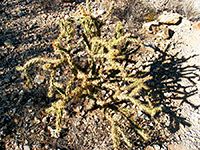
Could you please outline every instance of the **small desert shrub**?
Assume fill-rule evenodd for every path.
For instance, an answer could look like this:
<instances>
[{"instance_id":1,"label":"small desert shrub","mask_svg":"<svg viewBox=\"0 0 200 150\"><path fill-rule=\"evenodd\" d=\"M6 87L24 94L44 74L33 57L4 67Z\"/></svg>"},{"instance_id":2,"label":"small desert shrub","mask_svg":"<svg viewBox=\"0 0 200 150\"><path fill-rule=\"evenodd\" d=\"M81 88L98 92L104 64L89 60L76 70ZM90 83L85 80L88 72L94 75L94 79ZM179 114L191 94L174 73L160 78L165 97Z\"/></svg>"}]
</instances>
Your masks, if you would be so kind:
<instances>
[{"instance_id":1,"label":"small desert shrub","mask_svg":"<svg viewBox=\"0 0 200 150\"><path fill-rule=\"evenodd\" d=\"M62 112L68 103L76 99L83 99L87 97L95 102L95 105L101 108L102 112L111 124L111 136L113 140L114 147L118 149L119 143L119 135L129 147L134 146L127 135L127 131L123 125L129 123L134 130L141 138L144 142L150 139L149 135L134 121L133 117L136 112L130 107L125 108L119 103L127 102L141 109L145 113L153 117L162 107L154 107L150 99L144 103L135 98L144 90L148 91L150 89L145 85L145 81L149 80L151 77L145 76L145 72L127 73L129 72L124 68L127 60L127 55L132 53L136 50L131 47L132 44L141 45L140 41L134 38L128 33L124 34L122 33L123 29L120 22L117 23L114 37L102 36L102 27L106 25L106 22L114 6L114 2L111 6L108 12L103 17L92 14L89 1L87 1L86 6L80 5L79 10L74 17L71 17L65 20L60 20L59 25L60 23L61 32L59 36L53 44L54 50L57 55L55 58L37 57L26 62L23 67L18 67L18 70L24 70L27 80L27 85L32 86L32 79L27 70L34 64L39 63L43 63L43 69L50 73L50 77L48 81L49 85L48 92L48 96L51 97L56 94L61 98L57 102L53 103L51 107L46 110L49 113L56 115L56 126L57 132L61 132L61 120ZM56 80L55 75L58 68L61 68L65 66L65 71L70 74L66 82L60 82ZM82 58L82 62L76 55L76 51L81 51L85 54ZM120 118L125 118L125 123L120 122ZM102 91L106 92L106 97L102 96Z\"/></svg>"}]
</instances>

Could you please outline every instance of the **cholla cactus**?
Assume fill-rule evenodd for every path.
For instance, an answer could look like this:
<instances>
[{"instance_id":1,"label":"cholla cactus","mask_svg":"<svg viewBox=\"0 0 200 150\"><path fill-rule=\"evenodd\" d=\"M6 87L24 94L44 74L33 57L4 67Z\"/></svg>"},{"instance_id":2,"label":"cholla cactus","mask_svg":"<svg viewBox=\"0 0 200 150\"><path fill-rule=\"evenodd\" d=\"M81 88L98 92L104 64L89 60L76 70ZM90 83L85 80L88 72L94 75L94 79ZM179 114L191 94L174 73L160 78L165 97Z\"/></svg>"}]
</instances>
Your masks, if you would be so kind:
<instances>
[{"instance_id":1,"label":"cholla cactus","mask_svg":"<svg viewBox=\"0 0 200 150\"><path fill-rule=\"evenodd\" d=\"M50 72L48 95L50 97L57 93L62 97L58 102L53 103L51 107L46 111L57 115L56 120L56 126L58 133L61 130L60 123L62 111L66 104L76 98L88 97L94 99L96 104L101 108L106 117L110 122L112 127L111 136L113 140L114 147L117 148L119 144L119 139L118 135L121 135L124 141L129 147L134 146L124 132L123 126L120 125L118 118L121 113L134 127L136 132L145 141L149 141L149 136L141 129L137 125L130 117L135 112L130 108L122 108L116 104L122 101L128 101L137 107L139 107L145 112L152 116L154 116L162 107L154 107L149 100L149 105L145 105L135 98L136 95L140 93L142 89L148 90L149 88L143 83L150 78L150 77L137 78L137 74L127 74L124 63L120 63L126 60L126 56L127 50L131 43L135 43L142 44L138 40L132 37L131 34L127 34L123 35L122 31L122 27L120 23L117 24L115 36L109 39L103 38L101 34L101 29L105 24L114 6L113 2L107 14L102 18L94 16L91 11L89 1L86 1L86 7L80 4L80 8L75 17L64 20L60 20L61 33L60 34L53 44L54 50L61 58L50 58L38 57L30 60L22 67L20 69L25 71L28 85L32 85L32 81L30 76L28 73L28 68L33 64L39 62L44 62L43 69L44 69ZM72 74L70 79L64 84L55 80L56 69L61 67L63 65L67 65L69 70ZM82 47L83 51L88 54L84 65L81 65L74 57L73 50L79 46ZM77 39L75 37L76 31L75 25L79 25L82 29L81 38ZM110 94L106 97L101 99L99 96L103 90ZM113 116L111 111L115 111L117 115ZM122 82L126 84L123 85L119 84ZM63 39L65 39L63 45L62 43Z\"/></svg>"}]
</instances>

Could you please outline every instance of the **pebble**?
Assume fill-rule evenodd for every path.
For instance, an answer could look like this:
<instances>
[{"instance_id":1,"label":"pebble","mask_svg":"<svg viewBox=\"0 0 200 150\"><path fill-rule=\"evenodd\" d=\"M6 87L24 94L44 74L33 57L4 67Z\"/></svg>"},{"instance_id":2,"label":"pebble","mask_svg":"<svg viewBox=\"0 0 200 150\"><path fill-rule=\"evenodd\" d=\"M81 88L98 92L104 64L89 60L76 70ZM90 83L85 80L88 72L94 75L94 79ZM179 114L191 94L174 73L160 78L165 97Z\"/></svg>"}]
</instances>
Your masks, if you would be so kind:
<instances>
[{"instance_id":1,"label":"pebble","mask_svg":"<svg viewBox=\"0 0 200 150\"><path fill-rule=\"evenodd\" d=\"M170 13L164 12L163 14L158 17L158 21L161 23L168 24L175 24L179 23L181 19L181 15L177 13Z\"/></svg>"},{"instance_id":2,"label":"pebble","mask_svg":"<svg viewBox=\"0 0 200 150\"><path fill-rule=\"evenodd\" d=\"M32 0L27 0L27 4L28 3L32 2Z\"/></svg>"},{"instance_id":3,"label":"pebble","mask_svg":"<svg viewBox=\"0 0 200 150\"><path fill-rule=\"evenodd\" d=\"M142 117L144 114L143 115L142 111L138 111L137 113L139 117Z\"/></svg>"},{"instance_id":4,"label":"pebble","mask_svg":"<svg viewBox=\"0 0 200 150\"><path fill-rule=\"evenodd\" d=\"M28 144L28 140L25 140L25 144Z\"/></svg>"},{"instance_id":5,"label":"pebble","mask_svg":"<svg viewBox=\"0 0 200 150\"><path fill-rule=\"evenodd\" d=\"M24 150L30 150L30 146L26 145L22 148L24 148Z\"/></svg>"},{"instance_id":6,"label":"pebble","mask_svg":"<svg viewBox=\"0 0 200 150\"><path fill-rule=\"evenodd\" d=\"M9 83L10 81L10 79L9 78L5 78L4 81L5 83Z\"/></svg>"},{"instance_id":7,"label":"pebble","mask_svg":"<svg viewBox=\"0 0 200 150\"><path fill-rule=\"evenodd\" d=\"M34 120L36 124L39 124L41 122L40 119L39 119L36 117L34 117Z\"/></svg>"},{"instance_id":8,"label":"pebble","mask_svg":"<svg viewBox=\"0 0 200 150\"><path fill-rule=\"evenodd\" d=\"M160 150L160 146L158 145L153 145L154 149L155 150Z\"/></svg>"},{"instance_id":9,"label":"pebble","mask_svg":"<svg viewBox=\"0 0 200 150\"><path fill-rule=\"evenodd\" d=\"M23 12L20 11L17 13L19 17L22 17L23 16Z\"/></svg>"},{"instance_id":10,"label":"pebble","mask_svg":"<svg viewBox=\"0 0 200 150\"><path fill-rule=\"evenodd\" d=\"M40 75L36 75L35 79L34 77L34 82L39 83L37 84L41 84L44 83L45 79L46 78Z\"/></svg>"},{"instance_id":11,"label":"pebble","mask_svg":"<svg viewBox=\"0 0 200 150\"><path fill-rule=\"evenodd\" d=\"M8 48L12 48L13 46L13 42L9 39L7 39L4 43L4 45L8 47Z\"/></svg>"},{"instance_id":12,"label":"pebble","mask_svg":"<svg viewBox=\"0 0 200 150\"><path fill-rule=\"evenodd\" d=\"M10 99L11 101L15 99L13 98L15 98L19 95L17 94L19 93L15 92L11 94Z\"/></svg>"},{"instance_id":13,"label":"pebble","mask_svg":"<svg viewBox=\"0 0 200 150\"><path fill-rule=\"evenodd\" d=\"M193 27L199 30L200 30L200 21L193 23Z\"/></svg>"},{"instance_id":14,"label":"pebble","mask_svg":"<svg viewBox=\"0 0 200 150\"><path fill-rule=\"evenodd\" d=\"M184 90L188 93L189 93L196 90L196 87L194 86L190 87L189 87Z\"/></svg>"},{"instance_id":15,"label":"pebble","mask_svg":"<svg viewBox=\"0 0 200 150\"><path fill-rule=\"evenodd\" d=\"M164 95L167 99L168 98L172 96L172 93L171 92L168 92L164 93Z\"/></svg>"},{"instance_id":16,"label":"pebble","mask_svg":"<svg viewBox=\"0 0 200 150\"><path fill-rule=\"evenodd\" d=\"M42 121L45 125L47 122L47 116L45 116L42 120Z\"/></svg>"},{"instance_id":17,"label":"pebble","mask_svg":"<svg viewBox=\"0 0 200 150\"><path fill-rule=\"evenodd\" d=\"M150 21L152 22L148 22L143 24L143 28L149 32L152 33L152 26L158 26L159 24L159 22L157 21Z\"/></svg>"},{"instance_id":18,"label":"pebble","mask_svg":"<svg viewBox=\"0 0 200 150\"><path fill-rule=\"evenodd\" d=\"M187 150L188 148L183 145L177 144L171 144L173 145L169 145L168 148L170 150Z\"/></svg>"},{"instance_id":19,"label":"pebble","mask_svg":"<svg viewBox=\"0 0 200 150\"><path fill-rule=\"evenodd\" d=\"M56 133L56 129L53 129L49 126L46 128L50 131L51 137L58 138L59 138L60 134L58 133Z\"/></svg>"},{"instance_id":20,"label":"pebble","mask_svg":"<svg viewBox=\"0 0 200 150\"><path fill-rule=\"evenodd\" d=\"M45 147L45 149L49 149L50 148L48 144L46 144Z\"/></svg>"},{"instance_id":21,"label":"pebble","mask_svg":"<svg viewBox=\"0 0 200 150\"><path fill-rule=\"evenodd\" d=\"M64 19L66 20L71 17L68 16L70 15L65 15Z\"/></svg>"}]
</instances>

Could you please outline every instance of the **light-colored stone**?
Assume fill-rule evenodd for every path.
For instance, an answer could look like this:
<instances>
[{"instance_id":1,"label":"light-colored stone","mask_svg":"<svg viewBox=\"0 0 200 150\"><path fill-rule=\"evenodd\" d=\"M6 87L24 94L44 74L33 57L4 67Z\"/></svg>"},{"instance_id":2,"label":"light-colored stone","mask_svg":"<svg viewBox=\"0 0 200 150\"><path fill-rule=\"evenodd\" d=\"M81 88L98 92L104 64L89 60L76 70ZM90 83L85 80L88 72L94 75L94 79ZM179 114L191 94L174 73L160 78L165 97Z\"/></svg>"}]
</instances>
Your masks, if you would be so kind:
<instances>
[{"instance_id":1,"label":"light-colored stone","mask_svg":"<svg viewBox=\"0 0 200 150\"><path fill-rule=\"evenodd\" d=\"M9 39L7 39L4 43L4 45L10 48L14 47L13 46L13 42Z\"/></svg>"},{"instance_id":2,"label":"light-colored stone","mask_svg":"<svg viewBox=\"0 0 200 150\"><path fill-rule=\"evenodd\" d=\"M153 150L155 149L151 146L147 146L145 150Z\"/></svg>"},{"instance_id":3,"label":"light-colored stone","mask_svg":"<svg viewBox=\"0 0 200 150\"><path fill-rule=\"evenodd\" d=\"M34 117L34 120L36 124L39 124L41 122L40 119L39 119L36 117Z\"/></svg>"},{"instance_id":4,"label":"light-colored stone","mask_svg":"<svg viewBox=\"0 0 200 150\"><path fill-rule=\"evenodd\" d=\"M144 22L143 27L149 34L153 34L155 37L159 38L157 37L161 37L163 39L167 39L171 37L171 33L173 32L172 30L168 28L168 25L163 25L161 24L157 21L153 21L151 22L145 23Z\"/></svg>"},{"instance_id":5,"label":"light-colored stone","mask_svg":"<svg viewBox=\"0 0 200 150\"><path fill-rule=\"evenodd\" d=\"M24 14L20 11L17 13L19 17L22 17L23 15Z\"/></svg>"},{"instance_id":6,"label":"light-colored stone","mask_svg":"<svg viewBox=\"0 0 200 150\"><path fill-rule=\"evenodd\" d=\"M176 23L180 22L181 18L181 15L177 13L165 13L167 12L164 13L158 17L158 21L161 23L168 24L178 24Z\"/></svg>"},{"instance_id":7,"label":"light-colored stone","mask_svg":"<svg viewBox=\"0 0 200 150\"><path fill-rule=\"evenodd\" d=\"M36 83L40 84L44 83L45 79L43 76L37 75L36 76L34 79L34 83L35 81Z\"/></svg>"},{"instance_id":8,"label":"light-colored stone","mask_svg":"<svg viewBox=\"0 0 200 150\"><path fill-rule=\"evenodd\" d=\"M194 22L193 27L200 30L200 21L196 22Z\"/></svg>"},{"instance_id":9,"label":"light-colored stone","mask_svg":"<svg viewBox=\"0 0 200 150\"><path fill-rule=\"evenodd\" d=\"M164 27L162 26L158 32L156 34L157 36L163 38L161 39L166 39L170 38L171 34L170 36L171 33L169 33L174 31L171 31L168 27Z\"/></svg>"},{"instance_id":10,"label":"light-colored stone","mask_svg":"<svg viewBox=\"0 0 200 150\"><path fill-rule=\"evenodd\" d=\"M25 145L24 148L24 150L30 150L30 147L27 145Z\"/></svg>"},{"instance_id":11,"label":"light-colored stone","mask_svg":"<svg viewBox=\"0 0 200 150\"><path fill-rule=\"evenodd\" d=\"M88 110L92 109L95 104L95 101L90 99L87 99L84 103L84 109L87 110Z\"/></svg>"},{"instance_id":12,"label":"light-colored stone","mask_svg":"<svg viewBox=\"0 0 200 150\"><path fill-rule=\"evenodd\" d=\"M172 144L168 146L168 149L171 150L188 150L188 147L185 146L181 144L180 145Z\"/></svg>"},{"instance_id":13,"label":"light-colored stone","mask_svg":"<svg viewBox=\"0 0 200 150\"><path fill-rule=\"evenodd\" d=\"M150 21L152 22L148 22L143 24L143 28L147 31L151 33L152 31L153 33L152 29L152 26L159 26L159 22L157 21Z\"/></svg>"},{"instance_id":14,"label":"light-colored stone","mask_svg":"<svg viewBox=\"0 0 200 150\"><path fill-rule=\"evenodd\" d=\"M155 150L160 150L160 146L158 145L153 145L154 149Z\"/></svg>"},{"instance_id":15,"label":"light-colored stone","mask_svg":"<svg viewBox=\"0 0 200 150\"><path fill-rule=\"evenodd\" d=\"M59 138L60 137L60 133L57 133L56 129L53 129L49 126L46 128L50 131L51 137L55 138Z\"/></svg>"}]
</instances>

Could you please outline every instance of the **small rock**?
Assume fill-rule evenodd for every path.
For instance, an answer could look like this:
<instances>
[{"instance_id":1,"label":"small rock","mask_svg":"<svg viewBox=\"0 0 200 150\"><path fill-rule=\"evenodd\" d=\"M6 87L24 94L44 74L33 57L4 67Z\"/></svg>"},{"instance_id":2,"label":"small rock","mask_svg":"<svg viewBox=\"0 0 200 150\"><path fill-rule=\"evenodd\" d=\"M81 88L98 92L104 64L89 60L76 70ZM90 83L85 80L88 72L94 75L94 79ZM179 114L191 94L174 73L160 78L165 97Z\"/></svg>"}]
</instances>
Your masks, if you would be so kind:
<instances>
[{"instance_id":1,"label":"small rock","mask_svg":"<svg viewBox=\"0 0 200 150\"><path fill-rule=\"evenodd\" d=\"M171 150L184 150L189 149L183 145L180 145L172 144L168 146L168 149Z\"/></svg>"},{"instance_id":2,"label":"small rock","mask_svg":"<svg viewBox=\"0 0 200 150\"><path fill-rule=\"evenodd\" d=\"M42 120L42 121L45 125L47 122L47 117L44 117Z\"/></svg>"},{"instance_id":3,"label":"small rock","mask_svg":"<svg viewBox=\"0 0 200 150\"><path fill-rule=\"evenodd\" d=\"M28 115L25 119L26 122L29 122L30 120L29 116Z\"/></svg>"},{"instance_id":4,"label":"small rock","mask_svg":"<svg viewBox=\"0 0 200 150\"><path fill-rule=\"evenodd\" d=\"M35 131L33 129L29 132L34 133Z\"/></svg>"},{"instance_id":5,"label":"small rock","mask_svg":"<svg viewBox=\"0 0 200 150\"><path fill-rule=\"evenodd\" d=\"M24 148L24 150L30 150L30 147L27 145L25 145Z\"/></svg>"},{"instance_id":6,"label":"small rock","mask_svg":"<svg viewBox=\"0 0 200 150\"><path fill-rule=\"evenodd\" d=\"M28 140L25 139L25 144L28 144Z\"/></svg>"},{"instance_id":7,"label":"small rock","mask_svg":"<svg viewBox=\"0 0 200 150\"><path fill-rule=\"evenodd\" d=\"M65 15L64 19L66 20L70 18L69 15Z\"/></svg>"},{"instance_id":8,"label":"small rock","mask_svg":"<svg viewBox=\"0 0 200 150\"><path fill-rule=\"evenodd\" d=\"M20 96L23 96L25 94L24 90L21 90L19 93Z\"/></svg>"},{"instance_id":9,"label":"small rock","mask_svg":"<svg viewBox=\"0 0 200 150\"><path fill-rule=\"evenodd\" d=\"M39 39L37 40L41 40L41 36L39 34L35 34L34 36L34 40Z\"/></svg>"},{"instance_id":10,"label":"small rock","mask_svg":"<svg viewBox=\"0 0 200 150\"><path fill-rule=\"evenodd\" d=\"M4 74L4 70L2 71L0 71L0 75L3 75Z\"/></svg>"},{"instance_id":11,"label":"small rock","mask_svg":"<svg viewBox=\"0 0 200 150\"><path fill-rule=\"evenodd\" d=\"M104 10L99 10L98 12L91 14L96 18L102 15L107 11Z\"/></svg>"},{"instance_id":12,"label":"small rock","mask_svg":"<svg viewBox=\"0 0 200 150\"><path fill-rule=\"evenodd\" d=\"M168 92L164 93L164 95L167 99L168 98L172 96L172 93L171 92Z\"/></svg>"},{"instance_id":13,"label":"small rock","mask_svg":"<svg viewBox=\"0 0 200 150\"><path fill-rule=\"evenodd\" d=\"M143 116L143 113L140 111L138 111L138 116L141 117Z\"/></svg>"},{"instance_id":14,"label":"small rock","mask_svg":"<svg viewBox=\"0 0 200 150\"><path fill-rule=\"evenodd\" d=\"M153 22L148 22L143 24L143 28L147 31L151 33L152 31L153 33L152 28L154 26L159 26L159 22L157 21L151 21Z\"/></svg>"},{"instance_id":15,"label":"small rock","mask_svg":"<svg viewBox=\"0 0 200 150\"><path fill-rule=\"evenodd\" d=\"M105 13L107 12L104 10L99 10L98 13L99 16L104 14Z\"/></svg>"},{"instance_id":16,"label":"small rock","mask_svg":"<svg viewBox=\"0 0 200 150\"><path fill-rule=\"evenodd\" d=\"M18 95L19 94L15 92L11 94L10 99L11 101L15 99L13 98L16 98Z\"/></svg>"},{"instance_id":17,"label":"small rock","mask_svg":"<svg viewBox=\"0 0 200 150\"><path fill-rule=\"evenodd\" d=\"M12 76L11 79L14 80L18 77L15 76Z\"/></svg>"},{"instance_id":18,"label":"small rock","mask_svg":"<svg viewBox=\"0 0 200 150\"><path fill-rule=\"evenodd\" d=\"M155 149L151 146L147 146L145 150L153 150Z\"/></svg>"},{"instance_id":19,"label":"small rock","mask_svg":"<svg viewBox=\"0 0 200 150\"><path fill-rule=\"evenodd\" d=\"M132 70L132 74L136 74L138 72L136 70Z\"/></svg>"},{"instance_id":20,"label":"small rock","mask_svg":"<svg viewBox=\"0 0 200 150\"><path fill-rule=\"evenodd\" d=\"M0 137L3 136L7 135L5 134L5 130L1 130L0 128Z\"/></svg>"},{"instance_id":21,"label":"small rock","mask_svg":"<svg viewBox=\"0 0 200 150\"><path fill-rule=\"evenodd\" d=\"M40 84L44 83L45 79L43 76L38 75L34 78L34 82L35 82L39 84Z\"/></svg>"},{"instance_id":22,"label":"small rock","mask_svg":"<svg viewBox=\"0 0 200 150\"><path fill-rule=\"evenodd\" d=\"M5 78L4 81L5 83L9 83L10 81L10 79L9 78Z\"/></svg>"},{"instance_id":23,"label":"small rock","mask_svg":"<svg viewBox=\"0 0 200 150\"><path fill-rule=\"evenodd\" d=\"M46 128L50 131L51 137L58 138L60 137L60 134L56 132L56 129L53 129L49 126Z\"/></svg>"},{"instance_id":24,"label":"small rock","mask_svg":"<svg viewBox=\"0 0 200 150\"><path fill-rule=\"evenodd\" d=\"M163 28L158 31L156 35L162 38L163 39L168 39L173 35L174 31L170 30L170 29L166 27L164 28Z\"/></svg>"},{"instance_id":25,"label":"small rock","mask_svg":"<svg viewBox=\"0 0 200 150\"><path fill-rule=\"evenodd\" d=\"M45 145L45 149L49 149L49 145Z\"/></svg>"},{"instance_id":26,"label":"small rock","mask_svg":"<svg viewBox=\"0 0 200 150\"><path fill-rule=\"evenodd\" d=\"M21 150L23 149L23 145L21 144L20 143L19 148ZM24 148L24 150L25 150L25 149Z\"/></svg>"},{"instance_id":27,"label":"small rock","mask_svg":"<svg viewBox=\"0 0 200 150\"><path fill-rule=\"evenodd\" d=\"M13 46L13 42L9 39L7 39L4 43L4 45L8 47L8 48L12 48Z\"/></svg>"},{"instance_id":28,"label":"small rock","mask_svg":"<svg viewBox=\"0 0 200 150\"><path fill-rule=\"evenodd\" d=\"M75 112L80 113L80 112L82 108L82 106L77 106L74 110Z\"/></svg>"},{"instance_id":29,"label":"small rock","mask_svg":"<svg viewBox=\"0 0 200 150\"><path fill-rule=\"evenodd\" d=\"M193 27L200 30L200 21L196 22L193 24Z\"/></svg>"},{"instance_id":30,"label":"small rock","mask_svg":"<svg viewBox=\"0 0 200 150\"><path fill-rule=\"evenodd\" d=\"M23 15L24 14L20 11L17 13L19 17L22 17Z\"/></svg>"},{"instance_id":31,"label":"small rock","mask_svg":"<svg viewBox=\"0 0 200 150\"><path fill-rule=\"evenodd\" d=\"M160 146L158 145L153 145L154 149L155 150L160 150Z\"/></svg>"},{"instance_id":32,"label":"small rock","mask_svg":"<svg viewBox=\"0 0 200 150\"><path fill-rule=\"evenodd\" d=\"M168 13L164 12L164 14L163 14L158 17L158 21L161 23L168 24L178 24L181 20L181 15L180 15L177 13Z\"/></svg>"},{"instance_id":33,"label":"small rock","mask_svg":"<svg viewBox=\"0 0 200 150\"><path fill-rule=\"evenodd\" d=\"M34 120L36 124L39 124L41 121L36 117L34 117Z\"/></svg>"},{"instance_id":34,"label":"small rock","mask_svg":"<svg viewBox=\"0 0 200 150\"><path fill-rule=\"evenodd\" d=\"M95 104L95 101L90 99L87 99L84 103L84 109L87 110L88 110L92 109Z\"/></svg>"}]
</instances>

